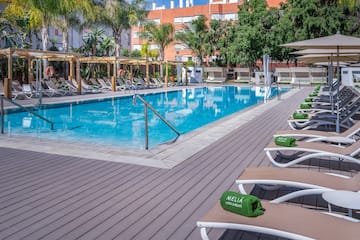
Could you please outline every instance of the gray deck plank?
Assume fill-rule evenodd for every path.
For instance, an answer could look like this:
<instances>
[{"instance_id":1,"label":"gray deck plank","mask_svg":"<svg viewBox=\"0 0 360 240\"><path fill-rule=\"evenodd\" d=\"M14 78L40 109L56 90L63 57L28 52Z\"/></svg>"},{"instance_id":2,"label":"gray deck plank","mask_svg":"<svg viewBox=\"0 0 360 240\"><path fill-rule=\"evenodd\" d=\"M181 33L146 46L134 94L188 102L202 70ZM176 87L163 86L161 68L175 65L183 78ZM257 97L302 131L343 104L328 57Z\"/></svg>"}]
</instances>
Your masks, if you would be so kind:
<instances>
[{"instance_id":1,"label":"gray deck plank","mask_svg":"<svg viewBox=\"0 0 360 240\"><path fill-rule=\"evenodd\" d=\"M172 202L167 212L168 217L164 217L161 219L171 219L171 222L181 212L188 202L194 200L198 203L205 201L208 197L210 191L211 194L211 188L216 189L220 187L214 184L220 183L220 184L228 179L230 179L231 171L246 166L248 160L253 159L255 153L262 152L263 146L248 141L249 136L245 136L240 139L237 138L238 134L233 134L235 139L230 138L230 142L228 139L219 141L219 144L212 148L210 152L213 157L207 159L208 162L213 162L220 157L227 160L226 161L222 161L220 165L215 168L210 172L205 170L206 174L205 176L198 174L192 178L193 186L182 185L182 188L176 190L178 194L171 196L178 202ZM126 230L129 231L134 231L134 229L139 229L143 226L147 226L148 231L144 231L142 235L135 235L140 238L154 234L154 228L149 226L150 222L154 219L163 206L158 206L158 209L153 210L153 215L149 215L147 223L143 218ZM258 129L257 133L263 133L259 135L253 133L252 137L258 138L264 136L270 136L270 132L265 131L270 128L268 128L264 125ZM195 211L198 206L191 210L183 212ZM237 147L237 144L238 144L244 147L242 148ZM236 145L233 144L234 141L238 141ZM223 181L219 181L221 177L223 177ZM157 226L159 230L163 227ZM164 235L164 230L160 232ZM166 199L167 205L169 199ZM214 154L218 152L218 156ZM154 239L158 239L157 235ZM169 229L165 227L162 229ZM157 222L159 226L159 221L157 221Z\"/></svg>"},{"instance_id":2,"label":"gray deck plank","mask_svg":"<svg viewBox=\"0 0 360 240\"><path fill-rule=\"evenodd\" d=\"M201 239L196 223L219 198L221 193L229 189L236 190L234 182L243 169L249 166L270 166L263 149L272 138L272 134L278 129L287 129L286 118L301 101L311 89L306 89L292 98L282 102L272 110L266 111L261 115L204 149L198 152L179 165L170 170L116 163L107 162L26 151L1 148L0 168L0 188L7 191L0 193L8 202L0 200L0 239L175 239ZM210 236L219 237L222 231L211 231Z\"/></svg>"}]
</instances>

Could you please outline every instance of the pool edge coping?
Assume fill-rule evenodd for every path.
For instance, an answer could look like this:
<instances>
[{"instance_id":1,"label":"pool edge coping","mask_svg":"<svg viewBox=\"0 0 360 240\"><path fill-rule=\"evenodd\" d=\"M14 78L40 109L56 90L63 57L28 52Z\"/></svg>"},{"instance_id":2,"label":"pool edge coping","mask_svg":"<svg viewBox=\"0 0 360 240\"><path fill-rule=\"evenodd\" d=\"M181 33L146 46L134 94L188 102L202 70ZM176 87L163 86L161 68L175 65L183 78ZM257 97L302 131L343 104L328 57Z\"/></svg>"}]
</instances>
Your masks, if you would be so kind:
<instances>
[{"instance_id":1,"label":"pool edge coping","mask_svg":"<svg viewBox=\"0 0 360 240\"><path fill-rule=\"evenodd\" d=\"M5 147L19 149L69 156L124 163L167 169L171 169L199 151L212 144L221 138L225 136L235 129L245 124L264 112L275 106L293 95L300 90L292 87L289 91L281 95L280 101L275 97L266 103L261 103L239 112L230 115L213 123L208 124L189 133L183 135L174 143L169 145L164 144L150 150L132 149L94 144L74 142L64 142L62 141L20 136L0 136L0 147Z\"/></svg>"}]
</instances>

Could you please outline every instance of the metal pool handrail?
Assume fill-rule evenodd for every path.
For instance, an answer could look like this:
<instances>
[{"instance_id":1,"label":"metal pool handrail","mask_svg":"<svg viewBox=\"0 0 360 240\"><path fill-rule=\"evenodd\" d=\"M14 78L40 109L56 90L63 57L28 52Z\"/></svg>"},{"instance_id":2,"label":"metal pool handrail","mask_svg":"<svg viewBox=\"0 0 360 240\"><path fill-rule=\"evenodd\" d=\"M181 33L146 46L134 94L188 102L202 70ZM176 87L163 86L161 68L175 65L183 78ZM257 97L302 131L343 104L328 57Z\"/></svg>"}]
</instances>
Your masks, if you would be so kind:
<instances>
[{"instance_id":1,"label":"metal pool handrail","mask_svg":"<svg viewBox=\"0 0 360 240\"><path fill-rule=\"evenodd\" d=\"M148 103L145 99L140 96L135 94L134 97L137 97L140 101L144 103L145 124L145 149L148 150L148 108L150 108L153 112L156 115L171 129L177 134L177 136L174 141L176 141L176 139L182 134L167 120L156 110L155 110L153 106Z\"/></svg>"},{"instance_id":2,"label":"metal pool handrail","mask_svg":"<svg viewBox=\"0 0 360 240\"><path fill-rule=\"evenodd\" d=\"M0 96L1 106L1 134L4 134L4 100L12 104L29 113L41 119L46 122L48 122L51 126L51 130L54 130L54 122L51 121L31 110L9 99L4 97L5 96Z\"/></svg>"}]
</instances>

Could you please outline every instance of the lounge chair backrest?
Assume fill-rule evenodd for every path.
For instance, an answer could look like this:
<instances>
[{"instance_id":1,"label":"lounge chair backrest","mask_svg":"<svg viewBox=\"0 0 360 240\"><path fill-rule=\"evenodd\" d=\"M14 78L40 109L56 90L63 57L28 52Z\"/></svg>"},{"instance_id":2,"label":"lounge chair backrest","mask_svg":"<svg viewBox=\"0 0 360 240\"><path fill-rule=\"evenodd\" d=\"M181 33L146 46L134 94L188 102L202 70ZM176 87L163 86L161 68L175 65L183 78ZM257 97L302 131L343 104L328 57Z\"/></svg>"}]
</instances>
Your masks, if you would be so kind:
<instances>
[{"instance_id":1,"label":"lounge chair backrest","mask_svg":"<svg viewBox=\"0 0 360 240\"><path fill-rule=\"evenodd\" d=\"M344 153L354 157L355 156L359 154L360 152L360 140L357 141L344 149Z\"/></svg>"},{"instance_id":2,"label":"lounge chair backrest","mask_svg":"<svg viewBox=\"0 0 360 240\"><path fill-rule=\"evenodd\" d=\"M353 187L353 189L357 189L360 190L360 173L356 173L351 179L351 182L348 184L351 184Z\"/></svg>"},{"instance_id":3,"label":"lounge chair backrest","mask_svg":"<svg viewBox=\"0 0 360 240\"><path fill-rule=\"evenodd\" d=\"M22 89L23 87L23 92L29 93L33 92L32 91L30 84L23 84Z\"/></svg>"},{"instance_id":4,"label":"lounge chair backrest","mask_svg":"<svg viewBox=\"0 0 360 240\"><path fill-rule=\"evenodd\" d=\"M351 137L355 135L360 132L360 121L356 121L356 123L345 131L343 133L344 136L348 136Z\"/></svg>"}]
</instances>

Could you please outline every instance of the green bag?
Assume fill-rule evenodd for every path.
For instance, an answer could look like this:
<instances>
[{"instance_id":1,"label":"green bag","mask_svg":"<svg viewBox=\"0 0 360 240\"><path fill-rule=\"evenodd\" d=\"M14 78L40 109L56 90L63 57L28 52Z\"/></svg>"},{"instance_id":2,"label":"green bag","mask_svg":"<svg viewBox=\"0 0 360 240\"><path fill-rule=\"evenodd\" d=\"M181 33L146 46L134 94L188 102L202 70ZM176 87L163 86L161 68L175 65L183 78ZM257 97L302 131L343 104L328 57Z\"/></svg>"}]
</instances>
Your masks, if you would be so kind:
<instances>
[{"instance_id":1,"label":"green bag","mask_svg":"<svg viewBox=\"0 0 360 240\"><path fill-rule=\"evenodd\" d=\"M296 146L296 139L294 138L282 136L279 136L275 137L275 144L281 146L290 147L292 147Z\"/></svg>"},{"instance_id":2,"label":"green bag","mask_svg":"<svg viewBox=\"0 0 360 240\"><path fill-rule=\"evenodd\" d=\"M300 109L310 109L311 107L311 105L309 104L301 104L300 107Z\"/></svg>"},{"instance_id":3,"label":"green bag","mask_svg":"<svg viewBox=\"0 0 360 240\"><path fill-rule=\"evenodd\" d=\"M312 93L308 95L311 97L319 96L318 95L318 93Z\"/></svg>"},{"instance_id":4,"label":"green bag","mask_svg":"<svg viewBox=\"0 0 360 240\"><path fill-rule=\"evenodd\" d=\"M250 195L246 195L235 192L229 191L225 191L222 195L220 199L220 203L223 209L243 216L252 217L260 216L260 215L264 214L265 209L262 206L260 201L257 197Z\"/></svg>"},{"instance_id":5,"label":"green bag","mask_svg":"<svg viewBox=\"0 0 360 240\"><path fill-rule=\"evenodd\" d=\"M305 98L305 102L312 102L314 100L311 98Z\"/></svg>"},{"instance_id":6,"label":"green bag","mask_svg":"<svg viewBox=\"0 0 360 240\"><path fill-rule=\"evenodd\" d=\"M293 114L293 118L296 119L307 119L308 118L308 114L304 113L300 113L294 112Z\"/></svg>"}]
</instances>

